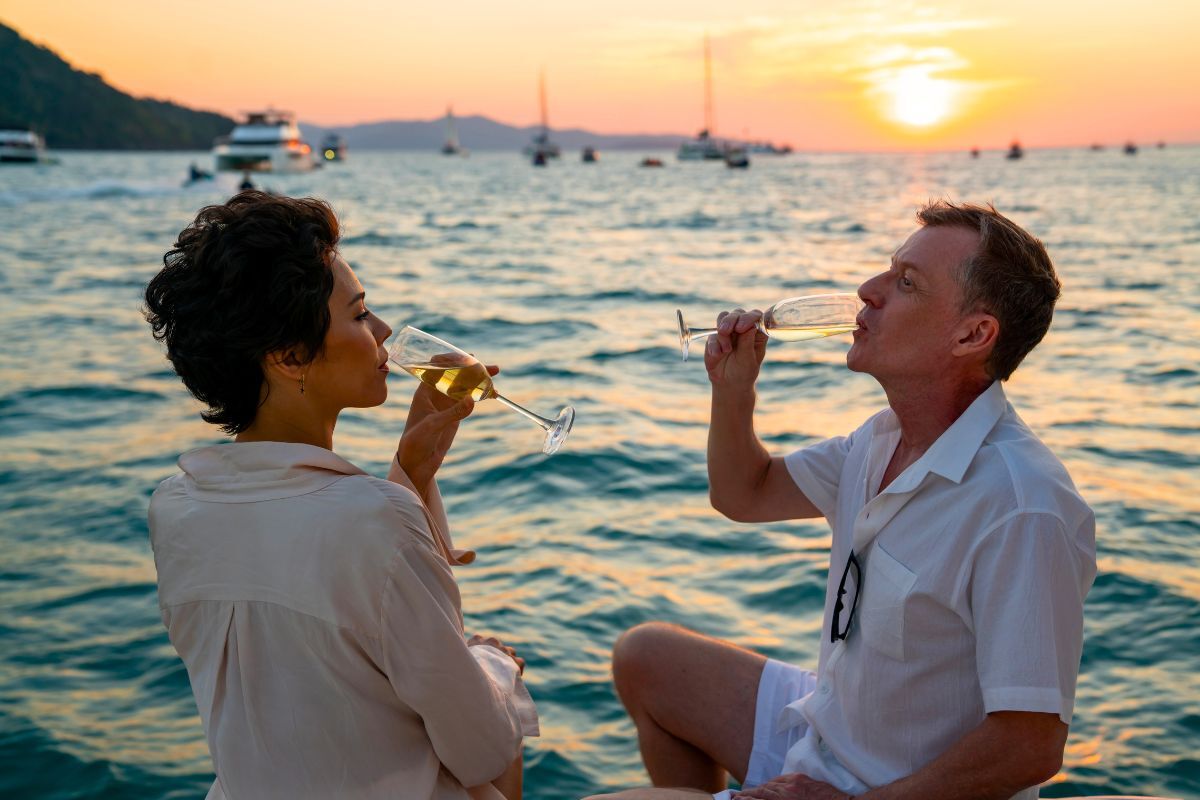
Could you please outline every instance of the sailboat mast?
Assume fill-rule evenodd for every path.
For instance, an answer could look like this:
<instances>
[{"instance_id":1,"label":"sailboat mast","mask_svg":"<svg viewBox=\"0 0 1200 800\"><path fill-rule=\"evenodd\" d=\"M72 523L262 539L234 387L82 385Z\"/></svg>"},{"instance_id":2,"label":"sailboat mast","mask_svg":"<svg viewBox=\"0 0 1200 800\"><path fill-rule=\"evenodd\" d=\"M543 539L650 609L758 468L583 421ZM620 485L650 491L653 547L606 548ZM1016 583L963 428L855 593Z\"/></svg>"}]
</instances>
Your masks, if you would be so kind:
<instances>
[{"instance_id":1,"label":"sailboat mast","mask_svg":"<svg viewBox=\"0 0 1200 800\"><path fill-rule=\"evenodd\" d=\"M545 70L543 69L540 74L539 92L541 124L543 136L548 136L548 116L545 85Z\"/></svg>"},{"instance_id":2,"label":"sailboat mast","mask_svg":"<svg viewBox=\"0 0 1200 800\"><path fill-rule=\"evenodd\" d=\"M710 136L714 136L714 128L712 104L712 80L711 63L710 42L707 33L704 39L705 88L704 123L704 127Z\"/></svg>"}]
</instances>

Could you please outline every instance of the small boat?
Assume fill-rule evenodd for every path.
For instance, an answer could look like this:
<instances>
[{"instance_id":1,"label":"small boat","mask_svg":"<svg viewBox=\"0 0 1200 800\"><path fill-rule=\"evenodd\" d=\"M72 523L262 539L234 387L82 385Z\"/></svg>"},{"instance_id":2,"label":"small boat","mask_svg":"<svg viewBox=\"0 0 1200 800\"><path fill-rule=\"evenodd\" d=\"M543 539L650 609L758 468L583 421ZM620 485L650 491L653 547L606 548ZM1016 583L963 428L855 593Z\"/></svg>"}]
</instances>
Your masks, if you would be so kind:
<instances>
[{"instance_id":1,"label":"small boat","mask_svg":"<svg viewBox=\"0 0 1200 800\"><path fill-rule=\"evenodd\" d=\"M594 163L598 161L599 156L595 148L589 146L583 148L581 156L582 163Z\"/></svg>"},{"instance_id":2,"label":"small boat","mask_svg":"<svg viewBox=\"0 0 1200 800\"><path fill-rule=\"evenodd\" d=\"M747 148L750 153L754 154L777 155L786 155L793 152L792 146L786 144L782 145L777 145L768 141L766 142L756 142L749 144Z\"/></svg>"},{"instance_id":3,"label":"small boat","mask_svg":"<svg viewBox=\"0 0 1200 800\"><path fill-rule=\"evenodd\" d=\"M707 35L704 41L705 88L704 126L695 139L680 143L676 158L683 161L702 160L723 160L725 151L712 135L713 125L711 63L710 45Z\"/></svg>"},{"instance_id":4,"label":"small boat","mask_svg":"<svg viewBox=\"0 0 1200 800\"><path fill-rule=\"evenodd\" d=\"M1165 149L1166 145L1165 141L1158 141L1156 145L1157 149Z\"/></svg>"},{"instance_id":5,"label":"small boat","mask_svg":"<svg viewBox=\"0 0 1200 800\"><path fill-rule=\"evenodd\" d=\"M548 116L545 83L545 75L544 71L540 74L539 91L539 96L541 120L540 132L535 135L531 143L524 150L525 155L532 157L535 166L544 166L547 159L561 157L561 151L558 145L550 141L549 134ZM540 156L541 163L537 162Z\"/></svg>"},{"instance_id":6,"label":"small boat","mask_svg":"<svg viewBox=\"0 0 1200 800\"><path fill-rule=\"evenodd\" d=\"M1098 152L1103 150L1104 146L1100 143L1092 143L1089 149L1094 152Z\"/></svg>"},{"instance_id":7,"label":"small boat","mask_svg":"<svg viewBox=\"0 0 1200 800\"><path fill-rule=\"evenodd\" d=\"M467 156L468 152L460 143L457 135L452 107L448 105L446 115L446 136L440 152L444 155L458 155Z\"/></svg>"},{"instance_id":8,"label":"small boat","mask_svg":"<svg viewBox=\"0 0 1200 800\"><path fill-rule=\"evenodd\" d=\"M320 152L323 159L328 162L339 161L345 161L347 154L347 147L344 139L338 133L330 133L323 138L320 148Z\"/></svg>"},{"instance_id":9,"label":"small boat","mask_svg":"<svg viewBox=\"0 0 1200 800\"><path fill-rule=\"evenodd\" d=\"M265 111L248 113L244 121L236 126L228 137L222 137L215 142L213 152L216 171L292 173L308 172L314 168L311 146L302 140L299 129L291 113L269 109Z\"/></svg>"},{"instance_id":10,"label":"small boat","mask_svg":"<svg viewBox=\"0 0 1200 800\"><path fill-rule=\"evenodd\" d=\"M1124 145L1123 152L1128 155L1133 155L1137 154L1138 150L1137 146L1134 142L1130 141Z\"/></svg>"},{"instance_id":11,"label":"small boat","mask_svg":"<svg viewBox=\"0 0 1200 800\"><path fill-rule=\"evenodd\" d=\"M1006 155L1007 160L1017 160L1023 158L1024 152L1019 142L1013 141Z\"/></svg>"},{"instance_id":12,"label":"small boat","mask_svg":"<svg viewBox=\"0 0 1200 800\"><path fill-rule=\"evenodd\" d=\"M724 162L728 168L744 169L750 167L750 158L745 148L738 146L731 146L726 149L724 153Z\"/></svg>"},{"instance_id":13,"label":"small boat","mask_svg":"<svg viewBox=\"0 0 1200 800\"><path fill-rule=\"evenodd\" d=\"M28 129L5 129L0 131L0 163L50 163L46 156L44 139L38 134Z\"/></svg>"},{"instance_id":14,"label":"small boat","mask_svg":"<svg viewBox=\"0 0 1200 800\"><path fill-rule=\"evenodd\" d=\"M653 157L646 157L640 162L639 166L643 167L660 168L664 166L664 163L661 159Z\"/></svg>"},{"instance_id":15,"label":"small boat","mask_svg":"<svg viewBox=\"0 0 1200 800\"><path fill-rule=\"evenodd\" d=\"M199 182L206 182L214 180L214 175L210 172L200 169L194 162L190 164L188 178L184 181L183 186L187 187Z\"/></svg>"},{"instance_id":16,"label":"small boat","mask_svg":"<svg viewBox=\"0 0 1200 800\"><path fill-rule=\"evenodd\" d=\"M976 159L980 157L980 151L978 147L973 147L970 151L971 158Z\"/></svg>"}]
</instances>

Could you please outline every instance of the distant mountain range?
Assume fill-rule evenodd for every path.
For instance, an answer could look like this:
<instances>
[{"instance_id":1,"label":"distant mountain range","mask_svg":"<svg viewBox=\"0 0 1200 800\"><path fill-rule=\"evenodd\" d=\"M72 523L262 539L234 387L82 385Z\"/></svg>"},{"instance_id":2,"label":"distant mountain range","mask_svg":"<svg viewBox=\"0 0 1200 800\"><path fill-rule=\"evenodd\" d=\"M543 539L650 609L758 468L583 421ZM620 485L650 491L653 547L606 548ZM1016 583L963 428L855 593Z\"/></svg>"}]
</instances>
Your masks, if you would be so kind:
<instances>
[{"instance_id":1,"label":"distant mountain range","mask_svg":"<svg viewBox=\"0 0 1200 800\"><path fill-rule=\"evenodd\" d=\"M445 139L446 127L444 118L424 121L386 121L341 127L324 127L311 123L300 122L306 140L316 145L326 134L336 133L342 136L350 150L380 150L393 149L437 151ZM465 116L454 119L459 142L469 150L517 151L527 145L540 128L535 126L515 127L481 116ZM566 150L575 150L587 146L603 149L664 149L676 147L685 136L666 134L657 135L635 134L600 134L578 129L552 130L549 138Z\"/></svg>"},{"instance_id":2,"label":"distant mountain range","mask_svg":"<svg viewBox=\"0 0 1200 800\"><path fill-rule=\"evenodd\" d=\"M209 150L215 138L229 134L236 122L218 113L196 111L171 102L135 98L108 85L99 74L76 70L54 52L24 39L17 31L0 23L0 128L30 128L42 134L50 149L144 150ZM339 133L351 150L437 150L442 145L446 131L444 118L422 121L385 121L332 128L301 122L304 137L316 148L327 133ZM478 115L456 118L457 137L467 150L520 151L539 129L533 126L515 127ZM676 147L684 135L599 134L577 129L551 131L551 139L567 151L589 146L601 149L663 149Z\"/></svg>"}]
</instances>

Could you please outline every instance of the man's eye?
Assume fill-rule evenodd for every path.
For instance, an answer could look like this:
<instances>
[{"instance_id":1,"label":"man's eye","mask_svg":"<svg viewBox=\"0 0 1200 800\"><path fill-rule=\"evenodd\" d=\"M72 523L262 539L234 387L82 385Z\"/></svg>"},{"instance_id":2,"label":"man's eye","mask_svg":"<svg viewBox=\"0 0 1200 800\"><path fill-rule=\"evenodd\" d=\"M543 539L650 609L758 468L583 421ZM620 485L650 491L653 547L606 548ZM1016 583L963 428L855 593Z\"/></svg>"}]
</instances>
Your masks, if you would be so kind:
<instances>
[{"instance_id":1,"label":"man's eye","mask_svg":"<svg viewBox=\"0 0 1200 800\"><path fill-rule=\"evenodd\" d=\"M911 288L913 285L911 279L906 276L901 276L900 281L901 285L907 288Z\"/></svg>"}]
</instances>

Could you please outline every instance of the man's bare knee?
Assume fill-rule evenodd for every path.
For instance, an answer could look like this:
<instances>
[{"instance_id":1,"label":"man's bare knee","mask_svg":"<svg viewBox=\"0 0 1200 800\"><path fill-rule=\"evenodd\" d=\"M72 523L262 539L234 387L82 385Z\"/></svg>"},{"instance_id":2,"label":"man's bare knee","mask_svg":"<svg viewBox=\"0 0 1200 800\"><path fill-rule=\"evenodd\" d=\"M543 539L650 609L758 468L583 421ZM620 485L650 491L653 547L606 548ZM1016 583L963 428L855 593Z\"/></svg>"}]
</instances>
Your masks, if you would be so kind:
<instances>
[{"instance_id":1,"label":"man's bare knee","mask_svg":"<svg viewBox=\"0 0 1200 800\"><path fill-rule=\"evenodd\" d=\"M664 645L670 640L686 634L686 630L663 622L649 622L640 624L624 632L614 646L612 659L614 682L618 693L627 706L635 698L639 691L652 682L655 671L664 665Z\"/></svg>"}]
</instances>

